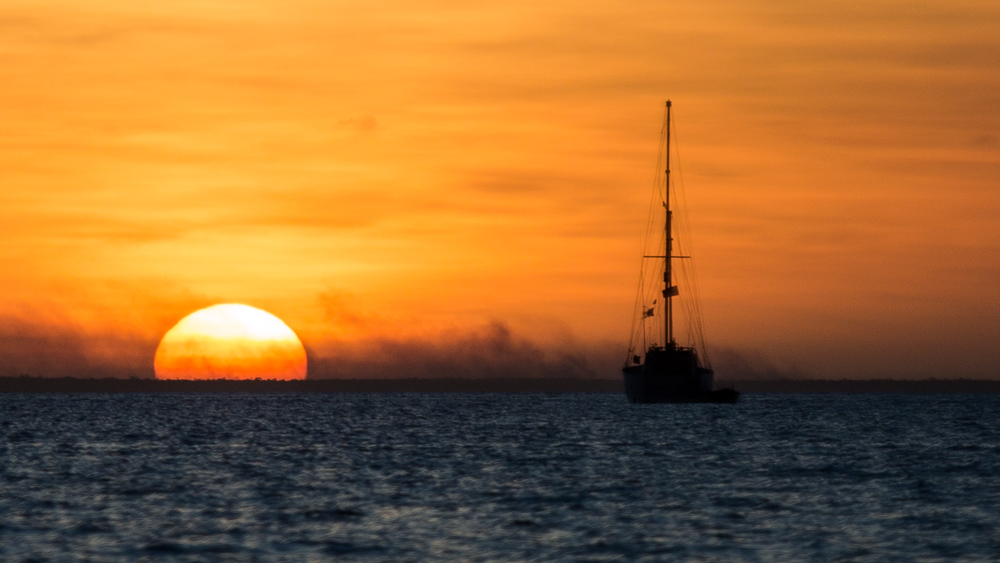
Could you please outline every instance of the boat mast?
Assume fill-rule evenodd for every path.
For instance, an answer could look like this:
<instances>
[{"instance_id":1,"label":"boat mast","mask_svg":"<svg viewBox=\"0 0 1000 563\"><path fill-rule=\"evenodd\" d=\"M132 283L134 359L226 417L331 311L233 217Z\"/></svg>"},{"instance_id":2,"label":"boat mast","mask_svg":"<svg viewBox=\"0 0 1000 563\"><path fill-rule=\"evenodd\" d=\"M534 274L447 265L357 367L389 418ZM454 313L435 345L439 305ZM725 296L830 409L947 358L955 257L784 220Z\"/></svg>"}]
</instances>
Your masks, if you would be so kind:
<instances>
[{"instance_id":1,"label":"boat mast","mask_svg":"<svg viewBox=\"0 0 1000 563\"><path fill-rule=\"evenodd\" d=\"M670 198L670 154L671 100L666 100L666 169L665 196L664 205L666 213L665 227L664 280L663 298L664 297L665 348L674 344L672 309L672 297L677 294L677 290L672 284L672 242L671 231L672 213L669 206Z\"/></svg>"}]
</instances>

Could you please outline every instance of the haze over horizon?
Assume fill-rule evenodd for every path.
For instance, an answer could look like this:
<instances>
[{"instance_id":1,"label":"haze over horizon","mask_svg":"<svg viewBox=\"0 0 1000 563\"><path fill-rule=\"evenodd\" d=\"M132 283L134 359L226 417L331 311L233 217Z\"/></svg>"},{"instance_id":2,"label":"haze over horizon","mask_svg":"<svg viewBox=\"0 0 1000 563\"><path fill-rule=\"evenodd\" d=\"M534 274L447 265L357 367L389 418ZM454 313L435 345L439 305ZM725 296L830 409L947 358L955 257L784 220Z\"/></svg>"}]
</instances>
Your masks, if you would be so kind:
<instances>
[{"instance_id":1,"label":"haze over horizon","mask_svg":"<svg viewBox=\"0 0 1000 563\"><path fill-rule=\"evenodd\" d=\"M154 351L162 335L185 315L212 304L243 303L269 311L293 328L309 352L309 377L545 376L620 377L665 100L674 102L683 178L707 332L718 379L778 376L829 378L997 378L1000 351L1000 6L995 0L838 2L571 2L284 2L144 2L6 1L0 8L0 219L3 225L0 291L0 375L152 376Z\"/></svg>"}]
</instances>

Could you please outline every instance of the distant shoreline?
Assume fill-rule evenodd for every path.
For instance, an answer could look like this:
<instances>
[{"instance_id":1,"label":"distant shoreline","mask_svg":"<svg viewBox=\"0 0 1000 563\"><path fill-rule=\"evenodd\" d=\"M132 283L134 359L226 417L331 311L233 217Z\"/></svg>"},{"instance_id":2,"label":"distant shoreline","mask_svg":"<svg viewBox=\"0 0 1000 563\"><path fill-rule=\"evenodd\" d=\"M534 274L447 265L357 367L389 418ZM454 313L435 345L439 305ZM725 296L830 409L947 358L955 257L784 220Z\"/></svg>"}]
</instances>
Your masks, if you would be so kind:
<instances>
[{"instance_id":1,"label":"distant shoreline","mask_svg":"<svg viewBox=\"0 0 1000 563\"><path fill-rule=\"evenodd\" d=\"M623 392L622 383L616 380L523 378L519 379L466 379L452 378L430 379L328 379L281 381L271 380L189 380L52 378L15 377L0 379L0 393L273 393L294 392L321 393L377 393L384 392L407 393L539 393L559 392L612 393Z\"/></svg>"},{"instance_id":2,"label":"distant shoreline","mask_svg":"<svg viewBox=\"0 0 1000 563\"><path fill-rule=\"evenodd\" d=\"M617 379L546 379L542 378L478 379L444 378L436 379L334 379L283 381L254 380L250 381L216 380L194 381L159 380L152 379L0 377L0 393L271 393L294 392L331 393L623 393L623 383ZM719 381L719 387L732 386L743 393L1000 393L1000 381L963 379L889 380L802 380Z\"/></svg>"},{"instance_id":3,"label":"distant shoreline","mask_svg":"<svg viewBox=\"0 0 1000 563\"><path fill-rule=\"evenodd\" d=\"M837 380L797 379L795 380L717 381L717 386L731 386L742 392L749 393L923 393L1000 393L1000 380L962 379L931 379L909 380L880 379L866 380Z\"/></svg>"}]
</instances>

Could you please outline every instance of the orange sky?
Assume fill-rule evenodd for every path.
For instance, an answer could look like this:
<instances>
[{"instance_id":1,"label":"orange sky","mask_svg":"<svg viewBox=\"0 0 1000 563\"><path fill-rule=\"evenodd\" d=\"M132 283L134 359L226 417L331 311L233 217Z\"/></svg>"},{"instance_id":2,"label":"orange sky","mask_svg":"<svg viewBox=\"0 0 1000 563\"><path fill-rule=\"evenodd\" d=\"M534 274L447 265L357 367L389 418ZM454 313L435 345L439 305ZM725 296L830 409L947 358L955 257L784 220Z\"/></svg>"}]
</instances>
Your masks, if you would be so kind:
<instances>
[{"instance_id":1,"label":"orange sky","mask_svg":"<svg viewBox=\"0 0 1000 563\"><path fill-rule=\"evenodd\" d=\"M353 341L464 347L504 333L530 353L607 349L614 362L592 358L588 373L614 377L627 335L664 99L673 99L709 342L713 347L812 377L993 377L1000 363L1000 5L995 0L912 2L486 2L51 2L33 0L0 4L0 270L0 373L55 374L115 365L126 373L151 374L156 341L181 317L205 305L241 302L275 313L297 332L319 365L333 366Z\"/></svg>"}]
</instances>

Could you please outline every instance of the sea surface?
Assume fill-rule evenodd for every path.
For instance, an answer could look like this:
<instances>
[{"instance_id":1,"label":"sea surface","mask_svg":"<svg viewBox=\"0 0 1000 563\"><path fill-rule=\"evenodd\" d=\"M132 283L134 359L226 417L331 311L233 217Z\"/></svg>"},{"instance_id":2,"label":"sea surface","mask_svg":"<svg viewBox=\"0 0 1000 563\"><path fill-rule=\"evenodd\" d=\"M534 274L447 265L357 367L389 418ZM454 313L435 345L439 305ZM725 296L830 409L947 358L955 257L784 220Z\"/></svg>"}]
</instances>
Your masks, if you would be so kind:
<instances>
[{"instance_id":1,"label":"sea surface","mask_svg":"<svg viewBox=\"0 0 1000 563\"><path fill-rule=\"evenodd\" d=\"M603 394L1 394L0 407L0 561L14 561L618 561L1000 561L1000 395L745 395L737 405L629 405L621 395Z\"/></svg>"}]
</instances>

